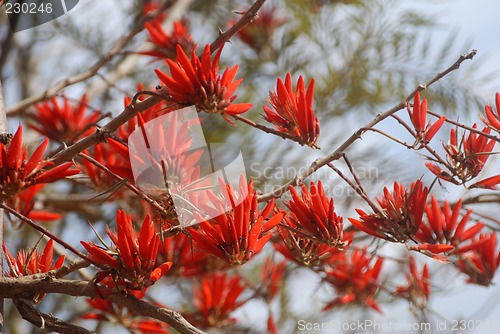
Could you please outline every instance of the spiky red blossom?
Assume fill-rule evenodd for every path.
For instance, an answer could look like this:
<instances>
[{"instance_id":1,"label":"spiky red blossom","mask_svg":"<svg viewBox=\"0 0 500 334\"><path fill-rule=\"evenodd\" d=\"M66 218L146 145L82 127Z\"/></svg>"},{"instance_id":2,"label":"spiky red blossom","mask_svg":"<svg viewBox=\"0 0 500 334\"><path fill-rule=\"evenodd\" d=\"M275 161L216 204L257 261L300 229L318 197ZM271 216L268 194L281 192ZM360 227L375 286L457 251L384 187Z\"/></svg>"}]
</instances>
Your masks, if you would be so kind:
<instances>
[{"instance_id":1,"label":"spiky red blossom","mask_svg":"<svg viewBox=\"0 0 500 334\"><path fill-rule=\"evenodd\" d=\"M290 73L286 74L285 82L278 78L276 92L271 91L269 95L269 102L274 109L263 106L265 120L271 123L279 130L297 138L297 141L302 145L307 145L315 148L320 131L320 124L312 108L314 96L314 80L312 78L306 90L303 77L299 76L295 92L292 86L292 82Z\"/></svg>"},{"instance_id":2,"label":"spiky red blossom","mask_svg":"<svg viewBox=\"0 0 500 334\"><path fill-rule=\"evenodd\" d=\"M495 96L496 114L496 116L493 110L493 109L490 105L486 105L485 108L485 116L481 115L480 116L481 119L485 125L498 132L500 132L500 93L497 92Z\"/></svg>"},{"instance_id":3,"label":"spiky red blossom","mask_svg":"<svg viewBox=\"0 0 500 334\"><path fill-rule=\"evenodd\" d=\"M416 92L414 99L413 107L411 110L409 104L407 107L413 126L414 125L416 132L416 145L419 141L421 143L421 147L430 141L441 127L445 121L447 117L443 116L437 120L434 124L428 123L426 125L427 109L427 101L425 98L420 104L420 93Z\"/></svg>"},{"instance_id":4,"label":"spiky red blossom","mask_svg":"<svg viewBox=\"0 0 500 334\"><path fill-rule=\"evenodd\" d=\"M228 325L237 321L233 318L229 317L230 313L242 306L244 302L238 301L238 298L245 289L241 282L241 278L238 276L228 277L226 273L213 273L213 274L202 277L199 287L194 287L193 302L196 311L193 315L187 316L188 319L193 318L192 322L203 328L220 327Z\"/></svg>"},{"instance_id":5,"label":"spiky red blossom","mask_svg":"<svg viewBox=\"0 0 500 334\"><path fill-rule=\"evenodd\" d=\"M497 241L495 232L490 234L480 234L477 238L473 239L471 243L458 249L459 259L455 264L455 265L460 271L469 276L468 282L485 286L489 286L492 282L496 271L500 264L500 251L497 250Z\"/></svg>"},{"instance_id":6,"label":"spiky red blossom","mask_svg":"<svg viewBox=\"0 0 500 334\"><path fill-rule=\"evenodd\" d=\"M51 169L43 170L51 166L51 162L47 160L43 160L43 156L45 152L48 142L47 138L40 144L27 161L28 152L22 141L22 126L19 127L8 146L0 142L0 199L5 200L14 196L20 192L36 184L49 183L79 173L79 170L70 169L73 163L69 162L62 164Z\"/></svg>"},{"instance_id":7,"label":"spiky red blossom","mask_svg":"<svg viewBox=\"0 0 500 334\"><path fill-rule=\"evenodd\" d=\"M232 209L208 221L202 221L199 225L199 229L189 228L189 231L193 240L196 245L205 251L222 259L228 263L234 265L239 265L245 263L262 249L272 236L271 230L280 223L283 217L282 213L275 214L270 217L274 207L274 202L272 201L261 211L258 210L258 198L256 193L253 188L253 181L248 182L248 192L240 190L240 194L247 194L247 196L242 200L237 197L231 184L227 185L221 183L221 187L227 190L226 197L222 199L215 197L210 198L211 203L217 208L221 206L221 203L241 203L233 206ZM244 187L246 182L243 176L240 180L240 188Z\"/></svg>"},{"instance_id":8,"label":"spiky red blossom","mask_svg":"<svg viewBox=\"0 0 500 334\"><path fill-rule=\"evenodd\" d=\"M51 238L47 243L41 255L37 249L33 249L28 251L20 250L15 259L3 243L2 245L3 250L7 263L7 267L9 270L6 274L11 277L18 277L48 272L59 268L63 265L65 257L64 255L59 257L57 261L53 264L53 241ZM46 294L38 294L32 299L36 303L41 301Z\"/></svg>"},{"instance_id":9,"label":"spiky red blossom","mask_svg":"<svg viewBox=\"0 0 500 334\"><path fill-rule=\"evenodd\" d=\"M262 267L260 275L261 279L261 286L259 292L263 295L267 302L270 302L277 294L283 283L284 276L286 271L286 261L274 262L269 256L265 261Z\"/></svg>"},{"instance_id":10,"label":"spiky red blossom","mask_svg":"<svg viewBox=\"0 0 500 334\"><path fill-rule=\"evenodd\" d=\"M43 135L51 139L61 142L69 143L74 142L78 139L86 136L95 131L94 126L101 116L101 112L95 111L87 112L87 97L85 93L76 106L73 106L68 99L64 96L59 100L56 96L47 101L35 105L36 112L32 112L28 115L36 122L30 122L28 126Z\"/></svg>"},{"instance_id":11,"label":"spiky red blossom","mask_svg":"<svg viewBox=\"0 0 500 334\"><path fill-rule=\"evenodd\" d=\"M325 280L333 286L338 296L327 304L323 309L326 310L351 304L366 305L381 313L381 309L374 299L379 285L378 279L383 265L383 258L368 255L366 249L356 249L349 255L344 252L333 255L330 261L331 267L324 270L326 274Z\"/></svg>"},{"instance_id":12,"label":"spiky red blossom","mask_svg":"<svg viewBox=\"0 0 500 334\"><path fill-rule=\"evenodd\" d=\"M233 104L238 95L233 95L243 78L233 81L239 65L236 65L231 68L226 68L222 75L219 74L219 66L222 46L218 51L212 60L210 46L208 43L204 49L201 58L198 58L193 49L190 60L180 45L177 45L177 52L176 61L167 59L171 74L170 76L158 69L155 69L156 74L166 87L167 92L178 105L185 106L195 105L198 112L204 111L210 113L215 113L222 114L230 123L229 116L243 113L249 110L253 106L248 103Z\"/></svg>"},{"instance_id":13,"label":"spiky red blossom","mask_svg":"<svg viewBox=\"0 0 500 334\"><path fill-rule=\"evenodd\" d=\"M342 248L343 230L343 218L335 214L334 199L326 196L321 180L317 185L313 182L310 183L310 190L303 184L301 188L301 197L293 187L289 187L292 198L286 205L292 214L285 215L284 220L287 225L300 231L316 241L327 244L331 246Z\"/></svg>"},{"instance_id":14,"label":"spiky red blossom","mask_svg":"<svg viewBox=\"0 0 500 334\"><path fill-rule=\"evenodd\" d=\"M469 135L463 134L460 139L455 129L451 129L449 143L443 146L447 154L447 163L444 167L448 170L443 169L437 163L427 162L426 165L431 172L441 179L457 184L464 184L477 176L483 169L485 164L492 152L496 142L494 139L489 139L486 135L490 135L491 129L487 127L479 133L469 131ZM500 182L499 178L490 179L486 186L489 188L493 187ZM472 128L477 130L477 126L475 123Z\"/></svg>"},{"instance_id":15,"label":"spiky red blossom","mask_svg":"<svg viewBox=\"0 0 500 334\"><path fill-rule=\"evenodd\" d=\"M404 243L410 239L418 230L421 224L426 202L428 191L427 187L423 187L422 181L418 180L413 183L408 191L400 184L395 181L392 194L384 187L384 195L376 199L380 207L376 213L369 214L359 209L355 209L360 216L359 220L349 217L349 221L357 228L376 237L384 239L393 242L399 242Z\"/></svg>"},{"instance_id":16,"label":"spiky red blossom","mask_svg":"<svg viewBox=\"0 0 500 334\"><path fill-rule=\"evenodd\" d=\"M404 298L405 298L418 308L422 308L425 307L428 301L430 293L430 275L429 270L427 264L424 264L421 275L418 271L415 260L414 258L410 256L409 261L409 272L406 272L405 274L407 281L406 285L397 287L395 291L396 294Z\"/></svg>"},{"instance_id":17,"label":"spiky red blossom","mask_svg":"<svg viewBox=\"0 0 500 334\"><path fill-rule=\"evenodd\" d=\"M153 20L153 21L145 23L145 27L149 34L149 40L154 46L154 50L139 52L140 54L152 56L161 60L170 59L175 59L177 53L176 49L179 44L185 53L189 54L195 49L195 44L189 31L186 20L178 20L173 23L173 28L171 33L167 33L163 28L161 21L157 20Z\"/></svg>"},{"instance_id":18,"label":"spiky red blossom","mask_svg":"<svg viewBox=\"0 0 500 334\"><path fill-rule=\"evenodd\" d=\"M460 214L462 207L462 200L458 200L452 210L448 201L445 201L442 208L434 196L431 196L431 203L426 205L425 209L427 219L420 225L419 230L415 233L414 237L417 241L434 245L452 245L454 248L462 246L464 242L468 242L478 234L486 224L477 223L472 226L467 227L472 211L468 210L461 218Z\"/></svg>"},{"instance_id":19,"label":"spiky red blossom","mask_svg":"<svg viewBox=\"0 0 500 334\"><path fill-rule=\"evenodd\" d=\"M105 271L100 272L99 276L102 280L107 277L112 277L115 285L124 287L127 289L143 290L153 284L169 270L172 264L171 262L157 263L158 250L161 244L161 238L155 232L154 225L149 216L144 219L140 232L136 232L132 225L132 219L123 210L118 210L116 219L117 227L116 233L107 228L107 233L115 246L103 248L94 244L90 244L84 241L80 241L89 253L89 259L95 264Z\"/></svg>"}]
</instances>

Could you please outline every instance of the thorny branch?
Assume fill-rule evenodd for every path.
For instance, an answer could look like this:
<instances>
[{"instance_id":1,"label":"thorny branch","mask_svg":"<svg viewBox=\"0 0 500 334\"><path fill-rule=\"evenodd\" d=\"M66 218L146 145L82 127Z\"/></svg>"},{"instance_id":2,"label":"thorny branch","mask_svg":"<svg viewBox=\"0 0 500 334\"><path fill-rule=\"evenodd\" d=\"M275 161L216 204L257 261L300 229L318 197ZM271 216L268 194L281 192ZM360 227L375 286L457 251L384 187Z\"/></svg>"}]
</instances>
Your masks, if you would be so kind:
<instances>
[{"instance_id":1,"label":"thorny branch","mask_svg":"<svg viewBox=\"0 0 500 334\"><path fill-rule=\"evenodd\" d=\"M366 129L371 128L396 112L406 107L408 101L412 99L416 93L424 90L431 85L444 77L451 72L459 68L462 62L466 60L471 59L475 56L477 52L476 50L472 50L471 52L461 55L455 63L442 72L441 72L424 84L419 86L401 102L392 108L384 112L380 113L371 121L357 130L332 153L325 157L316 159L309 167L301 172L293 179L287 183L273 191L259 196L259 202L267 201L273 198L278 198L286 192L290 186L294 186L302 184L305 179L322 167L336 160L340 159L345 151L367 131Z\"/></svg>"}]
</instances>

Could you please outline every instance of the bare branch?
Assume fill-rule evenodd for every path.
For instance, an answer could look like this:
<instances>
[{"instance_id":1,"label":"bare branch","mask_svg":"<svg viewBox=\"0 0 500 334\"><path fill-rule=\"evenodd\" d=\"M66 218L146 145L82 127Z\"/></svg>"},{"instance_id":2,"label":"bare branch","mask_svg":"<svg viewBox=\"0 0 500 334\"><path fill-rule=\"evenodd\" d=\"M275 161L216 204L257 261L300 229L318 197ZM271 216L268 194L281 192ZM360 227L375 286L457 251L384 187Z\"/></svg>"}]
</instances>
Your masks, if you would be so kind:
<instances>
[{"instance_id":1,"label":"bare branch","mask_svg":"<svg viewBox=\"0 0 500 334\"><path fill-rule=\"evenodd\" d=\"M63 321L53 316L54 315L45 314L37 310L26 300L14 299L13 302L23 319L42 329L59 333L89 334L94 333L82 327L71 324Z\"/></svg>"}]
</instances>

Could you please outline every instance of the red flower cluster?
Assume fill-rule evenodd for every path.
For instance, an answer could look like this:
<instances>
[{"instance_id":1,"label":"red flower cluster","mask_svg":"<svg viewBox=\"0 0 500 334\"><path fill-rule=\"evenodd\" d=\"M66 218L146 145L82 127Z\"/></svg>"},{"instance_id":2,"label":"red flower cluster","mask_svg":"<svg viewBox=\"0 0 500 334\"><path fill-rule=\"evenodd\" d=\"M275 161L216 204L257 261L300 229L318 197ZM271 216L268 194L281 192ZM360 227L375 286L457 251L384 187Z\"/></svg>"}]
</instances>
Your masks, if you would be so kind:
<instances>
[{"instance_id":1,"label":"red flower cluster","mask_svg":"<svg viewBox=\"0 0 500 334\"><path fill-rule=\"evenodd\" d=\"M326 276L325 280L333 286L339 296L327 304L323 309L326 310L354 303L362 305L366 305L381 313L383 313L374 298L379 286L378 280L383 263L383 258L379 257L375 260L375 256L369 256L366 250L355 249L350 256L344 252L340 253L333 256L330 261L331 267L325 270Z\"/></svg>"},{"instance_id":2,"label":"red flower cluster","mask_svg":"<svg viewBox=\"0 0 500 334\"><path fill-rule=\"evenodd\" d=\"M189 54L194 50L195 45L185 20L181 20L173 22L173 29L171 34L168 33L163 29L161 21L155 19L154 21L145 23L145 27L149 34L149 40L154 46L154 50L140 52L140 54L152 56L161 60L168 59L175 59L177 53L176 49L178 44L182 48L185 53Z\"/></svg>"},{"instance_id":3,"label":"red flower cluster","mask_svg":"<svg viewBox=\"0 0 500 334\"><path fill-rule=\"evenodd\" d=\"M205 111L209 113L217 113L221 114L230 122L228 115L234 115L243 113L247 111L253 106L249 103L233 104L233 102L237 97L234 93L243 79L234 80L238 67L237 65L231 68L226 68L222 75L219 75L219 65L222 47L218 51L213 60L211 60L211 54L210 45L207 44L204 49L200 60L192 50L191 59L189 59L180 45L177 45L177 54L175 62L169 59L166 60L170 68L171 76L170 76L158 69L155 70L156 74L166 87L168 94L181 106L186 106L195 105L198 111Z\"/></svg>"},{"instance_id":4,"label":"red flower cluster","mask_svg":"<svg viewBox=\"0 0 500 334\"><path fill-rule=\"evenodd\" d=\"M420 104L420 94L421 93L417 92L414 98L413 109L411 110L409 105L407 105L407 109L411 119L416 131L416 141L415 146L417 143L421 143L421 147L430 141L441 127L447 118L443 115L438 121L431 125L430 122L426 124L427 108L427 101L425 98Z\"/></svg>"},{"instance_id":5,"label":"red flower cluster","mask_svg":"<svg viewBox=\"0 0 500 334\"><path fill-rule=\"evenodd\" d=\"M271 302L272 300L277 294L282 285L284 276L286 271L286 261L274 262L269 256L265 261L262 267L260 276L262 284L259 290L260 294L265 298L267 302Z\"/></svg>"},{"instance_id":6,"label":"red flower cluster","mask_svg":"<svg viewBox=\"0 0 500 334\"><path fill-rule=\"evenodd\" d=\"M265 113L264 119L273 124L279 130L297 138L297 141L302 145L307 145L315 148L320 131L320 124L312 108L314 96L314 79L311 80L306 91L303 77L299 76L295 92L292 88L291 74L287 72L284 84L280 77L277 82L277 92L271 91L269 95L269 102L274 110L266 106L262 106Z\"/></svg>"},{"instance_id":7,"label":"red flower cluster","mask_svg":"<svg viewBox=\"0 0 500 334\"><path fill-rule=\"evenodd\" d=\"M65 257L63 254L54 264L53 262L53 240L51 239L46 245L42 253L41 254L35 249L28 251L29 252L23 250L19 251L15 259L3 243L2 246L9 270L8 275L11 277L18 277L48 272L59 268L63 265ZM40 302L46 294L38 294L32 299L36 303Z\"/></svg>"},{"instance_id":8,"label":"red flower cluster","mask_svg":"<svg viewBox=\"0 0 500 334\"><path fill-rule=\"evenodd\" d=\"M4 143L0 143L0 200L5 200L12 197L31 186L36 184L49 183L79 173L79 170L69 169L74 164L70 162L62 164L49 170L42 170L50 166L52 162L42 159L48 144L48 139L44 140L33 153L27 162L27 148L23 146L22 137L22 126L19 127L12 139L11 143L7 147Z\"/></svg>"},{"instance_id":9,"label":"red flower cluster","mask_svg":"<svg viewBox=\"0 0 500 334\"><path fill-rule=\"evenodd\" d=\"M262 249L272 236L271 230L283 220L283 213L274 214L271 218L269 218L275 205L273 201L269 202L265 209L260 212L258 211L257 195L253 188L253 180L248 185L248 192L240 192L248 194L244 200L239 202L231 185L227 185L221 184L221 188L227 189L227 194L228 198L220 199L216 197L211 199L212 204L217 208L223 203L241 203L234 206L231 210L208 221L201 221L199 229L189 228L191 236L196 245L205 251L222 259L228 263L233 265L237 265L245 263ZM240 188L245 186L246 182L243 177L240 180Z\"/></svg>"},{"instance_id":10,"label":"red flower cluster","mask_svg":"<svg viewBox=\"0 0 500 334\"><path fill-rule=\"evenodd\" d=\"M500 251L497 250L497 241L495 232L490 234L481 234L468 245L458 249L458 253L460 253L459 259L456 264L456 267L462 272L469 276L468 282L478 284L478 285L489 286L492 282L496 271L500 264Z\"/></svg>"},{"instance_id":11,"label":"red flower cluster","mask_svg":"<svg viewBox=\"0 0 500 334\"><path fill-rule=\"evenodd\" d=\"M368 214L358 208L356 210L360 216L360 220L352 218L348 219L356 228L374 236L380 238L393 242L399 242L404 243L410 239L418 230L421 224L426 202L428 191L427 187L423 187L422 181L418 180L412 184L408 192L401 184L395 182L392 195L387 188L384 188L384 195L376 199L380 207L377 213Z\"/></svg>"},{"instance_id":12,"label":"red flower cluster","mask_svg":"<svg viewBox=\"0 0 500 334\"><path fill-rule=\"evenodd\" d=\"M449 144L443 145L446 152L448 161L445 167L452 173L450 174L435 163L427 162L426 165L431 172L441 179L458 185L464 184L477 176L483 170L484 166L490 155L495 145L496 141L485 136L490 134L491 129L486 127L479 133L470 131L468 137L464 133L460 141L456 129L451 129ZM496 184L500 183L500 175L499 175L477 182L473 187L493 188ZM473 124L473 129L477 129L477 125Z\"/></svg>"},{"instance_id":13,"label":"red flower cluster","mask_svg":"<svg viewBox=\"0 0 500 334\"><path fill-rule=\"evenodd\" d=\"M395 293L400 296L405 298L418 308L424 308L428 301L430 293L430 275L428 267L425 263L420 275L417 269L415 260L412 256L409 259L409 272L405 273L407 280L407 285L397 287Z\"/></svg>"},{"instance_id":14,"label":"red flower cluster","mask_svg":"<svg viewBox=\"0 0 500 334\"><path fill-rule=\"evenodd\" d=\"M460 247L462 243L470 240L478 234L485 225L481 223L477 223L467 229L466 227L473 210L468 210L466 214L460 219L460 212L462 208L462 201L460 200L456 203L452 210L448 202L445 201L442 209L435 197L431 195L431 204L425 206L427 220L421 224L418 231L414 236L415 240L433 245L450 245L448 252L454 249L452 248Z\"/></svg>"},{"instance_id":15,"label":"red flower cluster","mask_svg":"<svg viewBox=\"0 0 500 334\"><path fill-rule=\"evenodd\" d=\"M53 97L48 101L41 103L35 105L36 112L28 114L35 122L28 125L31 128L43 135L59 142L71 143L94 132L93 126L101 118L101 113L97 111L93 111L87 114L87 96L83 95L77 106L72 106L69 100L64 95L62 98L62 106L58 101L57 97Z\"/></svg>"},{"instance_id":16,"label":"red flower cluster","mask_svg":"<svg viewBox=\"0 0 500 334\"><path fill-rule=\"evenodd\" d=\"M157 265L156 260L161 242L160 238L155 232L153 223L148 214L142 224L140 234L133 229L131 217L126 215L124 211L118 210L116 219L117 225L117 233L108 229L107 233L115 246L104 249L96 245L81 241L82 244L89 253L89 259L104 270L99 273L98 277L102 280L108 277L112 277L115 284L133 290L142 290L152 285L168 271L173 263L167 262Z\"/></svg>"},{"instance_id":17,"label":"red flower cluster","mask_svg":"<svg viewBox=\"0 0 500 334\"><path fill-rule=\"evenodd\" d=\"M236 301L245 289L241 282L240 277L236 276L232 277L228 277L226 273L215 273L201 278L201 282L199 288L195 288L193 298L193 303L197 313L187 317L189 318L194 317L193 322L199 326L204 328L211 327L221 327L235 322L235 318L229 318L229 314L233 311L242 306L243 302Z\"/></svg>"},{"instance_id":18,"label":"red flower cluster","mask_svg":"<svg viewBox=\"0 0 500 334\"><path fill-rule=\"evenodd\" d=\"M495 96L496 114L497 112L496 116L495 114L492 107L488 105L485 106L485 116L481 115L480 116L481 119L485 125L498 132L500 132L500 93L497 92Z\"/></svg>"},{"instance_id":19,"label":"red flower cluster","mask_svg":"<svg viewBox=\"0 0 500 334\"><path fill-rule=\"evenodd\" d=\"M342 242L343 236L343 219L335 213L334 201L333 197L329 199L326 195L321 181L319 181L317 186L312 181L310 184L310 190L307 190L306 186L302 184L302 196L300 197L294 188L290 187L292 199L286 205L290 211L290 214L285 216L284 220L287 225L298 230L314 240L335 247L341 248L344 246Z\"/></svg>"}]
</instances>

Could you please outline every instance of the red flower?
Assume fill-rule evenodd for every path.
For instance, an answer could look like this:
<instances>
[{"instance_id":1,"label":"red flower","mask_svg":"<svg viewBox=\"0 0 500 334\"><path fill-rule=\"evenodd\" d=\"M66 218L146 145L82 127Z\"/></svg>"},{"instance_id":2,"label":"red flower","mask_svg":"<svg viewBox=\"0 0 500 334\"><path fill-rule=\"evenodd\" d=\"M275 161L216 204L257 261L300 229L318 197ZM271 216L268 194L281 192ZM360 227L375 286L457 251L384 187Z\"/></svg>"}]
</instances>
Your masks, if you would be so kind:
<instances>
[{"instance_id":1,"label":"red flower","mask_svg":"<svg viewBox=\"0 0 500 334\"><path fill-rule=\"evenodd\" d=\"M392 195L387 188L384 188L384 196L377 198L380 208L377 213L368 214L358 208L356 210L360 216L360 220L349 218L349 221L357 228L376 237L384 239L393 242L399 242L404 243L414 235L418 230L422 220L428 192L427 188L423 186L422 182L419 180L412 184L408 192L401 184L395 182Z\"/></svg>"},{"instance_id":2,"label":"red flower","mask_svg":"<svg viewBox=\"0 0 500 334\"><path fill-rule=\"evenodd\" d=\"M176 50L178 44L181 47L185 53L189 54L194 50L195 44L189 31L185 20L181 20L173 22L173 29L171 34L168 33L163 29L161 21L155 20L144 24L149 34L149 40L154 46L154 50L139 52L140 54L147 55L158 58L161 60L167 59L175 59L177 51Z\"/></svg>"},{"instance_id":3,"label":"red flower","mask_svg":"<svg viewBox=\"0 0 500 334\"><path fill-rule=\"evenodd\" d=\"M40 210L33 210L35 201L34 200L35 195L46 185L43 184L37 184L26 189L16 195L8 200L7 199L7 204L12 208L26 217L33 220L41 221L45 222L54 220L62 218L61 214L53 213L48 211Z\"/></svg>"},{"instance_id":4,"label":"red flower","mask_svg":"<svg viewBox=\"0 0 500 334\"><path fill-rule=\"evenodd\" d=\"M148 214L143 223L139 234L133 229L131 217L127 215L124 211L118 210L116 219L117 225L117 234L108 229L107 233L116 247L104 249L96 245L81 241L82 245L86 248L89 253L89 259L102 268L110 268L108 270L101 272L100 278L112 277L115 284L130 289L142 290L153 284L169 270L172 264L171 262L167 262L157 265L156 260L161 242L160 238L155 232L153 223Z\"/></svg>"},{"instance_id":5,"label":"red flower","mask_svg":"<svg viewBox=\"0 0 500 334\"><path fill-rule=\"evenodd\" d=\"M292 214L285 216L284 221L291 227L296 228L316 241L328 244L330 246L342 248L343 228L343 219L335 213L334 198L327 198L321 181L319 181L317 187L312 181L310 184L310 191L308 191L305 185L302 185L302 196L300 197L294 188L290 187L292 198L286 205Z\"/></svg>"},{"instance_id":6,"label":"red flower","mask_svg":"<svg viewBox=\"0 0 500 334\"><path fill-rule=\"evenodd\" d=\"M485 107L485 116L481 115L480 116L480 117L484 124L492 129L497 131L500 132L500 93L497 92L495 96L495 100L496 110L497 115L494 114L493 109L491 106L487 105Z\"/></svg>"},{"instance_id":7,"label":"red flower","mask_svg":"<svg viewBox=\"0 0 500 334\"><path fill-rule=\"evenodd\" d=\"M274 110L266 106L262 106L265 113L264 119L269 122L275 125L278 130L289 134L296 137L298 142L302 145L307 145L315 148L320 131L320 125L312 107L314 95L314 79L311 80L306 91L303 77L299 76L295 92L293 89L290 73L287 73L284 84L280 77L278 78L277 85L277 92L271 91L269 95L269 102Z\"/></svg>"},{"instance_id":8,"label":"red flower","mask_svg":"<svg viewBox=\"0 0 500 334\"><path fill-rule=\"evenodd\" d=\"M464 184L477 176L481 172L495 145L496 141L493 139L489 140L484 134L489 135L492 130L489 128L484 128L481 135L471 131L467 137L464 133L459 141L458 135L455 129L451 129L449 144L443 145L446 152L448 162L445 167L452 173L450 174L435 163L427 162L426 165L433 174L442 179L457 184ZM475 123L472 128L477 129L477 125ZM493 186L490 182L487 186L491 187Z\"/></svg>"},{"instance_id":9,"label":"red flower","mask_svg":"<svg viewBox=\"0 0 500 334\"><path fill-rule=\"evenodd\" d=\"M191 61L187 56L180 45L177 45L177 56L175 62L169 59L166 60L170 68L171 77L158 69L155 71L160 80L165 84L168 94L172 97L175 102L181 106L186 106L195 105L198 111L205 111L211 113L217 113L221 114L230 122L228 115L234 115L243 113L247 111L253 106L249 103L233 104L237 96L233 94L243 79L233 80L239 67L236 65L231 68L226 68L222 75L219 75L219 64L222 46L218 51L213 60L210 59L211 50L209 45L207 44L204 49L200 60L192 50Z\"/></svg>"},{"instance_id":10,"label":"red flower","mask_svg":"<svg viewBox=\"0 0 500 334\"><path fill-rule=\"evenodd\" d=\"M430 275L428 267L425 263L421 274L418 272L414 258L410 256L409 261L409 272L405 273L407 280L407 285L398 287L395 292L396 294L405 298L418 308L423 308L427 303L429 298L430 292Z\"/></svg>"},{"instance_id":11,"label":"red flower","mask_svg":"<svg viewBox=\"0 0 500 334\"><path fill-rule=\"evenodd\" d=\"M457 251L460 253L459 259L456 264L456 267L462 272L469 276L468 282L485 286L489 286L492 282L495 273L500 264L500 253L497 249L497 241L495 232L490 234L480 234L477 239L472 241L469 245L462 247Z\"/></svg>"},{"instance_id":12,"label":"red flower","mask_svg":"<svg viewBox=\"0 0 500 334\"><path fill-rule=\"evenodd\" d=\"M189 228L191 236L196 245L205 251L222 259L230 264L237 265L245 263L262 249L272 236L270 230L280 223L284 215L279 213L272 216L269 220L265 221L271 213L274 207L274 201L270 202L263 211L259 212L257 201L257 195L253 188L253 180L248 185L248 192L242 190L240 194L248 194L242 202L237 198L231 185L227 185L221 184L221 188L227 189L227 197L222 200L216 197L211 197L210 199L215 208L221 207L221 203L241 203L233 206L231 210L208 221L201 221L199 229ZM240 180L240 189L245 186L246 182L243 177Z\"/></svg>"},{"instance_id":13,"label":"red flower","mask_svg":"<svg viewBox=\"0 0 500 334\"><path fill-rule=\"evenodd\" d=\"M241 306L244 302L238 302L237 299L244 290L240 277L236 276L230 278L224 273L214 273L214 274L202 277L199 288L194 288L193 303L197 311L194 315L196 318L195 322L201 327L221 327L235 322L235 319L229 318L229 314Z\"/></svg>"},{"instance_id":14,"label":"red flower","mask_svg":"<svg viewBox=\"0 0 500 334\"><path fill-rule=\"evenodd\" d=\"M50 166L51 162L42 159L44 153L48 144L48 139L44 140L33 153L31 157L26 162L27 154L27 148L23 146L22 139L22 126L19 127L8 146L0 142L0 200L11 198L20 192L35 184L48 183L79 173L79 170L69 169L74 163L68 162L48 170L42 170Z\"/></svg>"},{"instance_id":15,"label":"red flower","mask_svg":"<svg viewBox=\"0 0 500 334\"><path fill-rule=\"evenodd\" d=\"M350 256L343 252L333 256L330 261L331 267L325 270L326 276L326 281L332 285L339 296L327 304L324 308L325 310L353 303L362 305L366 305L381 313L381 309L375 301L374 297L378 289L378 280L381 270L383 262L383 258L378 257L374 263L375 256L369 256L366 250L355 249Z\"/></svg>"},{"instance_id":16,"label":"red flower","mask_svg":"<svg viewBox=\"0 0 500 334\"><path fill-rule=\"evenodd\" d=\"M9 270L8 275L11 277L18 277L48 272L60 268L63 264L65 257L62 256L53 264L53 241L51 238L47 243L42 253L41 254L35 249L28 251L20 250L15 259L3 243L2 246ZM38 294L32 299L36 303L40 302L46 294Z\"/></svg>"},{"instance_id":17,"label":"red flower","mask_svg":"<svg viewBox=\"0 0 500 334\"><path fill-rule=\"evenodd\" d=\"M443 116L437 121L432 126L430 122L426 124L427 108L427 101L425 98L420 104L420 94L421 93L417 92L414 97L413 110L410 110L410 106L407 105L408 112L417 134L416 138L417 142L415 144L419 142L421 143L421 146L431 141L431 140L444 123L447 117Z\"/></svg>"},{"instance_id":18,"label":"red flower","mask_svg":"<svg viewBox=\"0 0 500 334\"><path fill-rule=\"evenodd\" d=\"M151 15L155 13L156 11L160 9L163 3L162 0L145 0L143 3L143 11L144 15ZM155 19L155 21L159 21L162 22L167 17L167 13L163 12L162 11Z\"/></svg>"},{"instance_id":19,"label":"red flower","mask_svg":"<svg viewBox=\"0 0 500 334\"><path fill-rule=\"evenodd\" d=\"M283 280L286 270L286 261L273 262L270 256L265 261L263 266L261 270L261 280L262 284L260 290L266 301L270 302L277 294L283 282Z\"/></svg>"},{"instance_id":20,"label":"red flower","mask_svg":"<svg viewBox=\"0 0 500 334\"><path fill-rule=\"evenodd\" d=\"M468 210L465 215L460 218L460 214L462 207L462 202L460 199L451 210L448 201L445 201L442 209L435 197L431 195L431 204L425 206L427 221L422 223L414 236L415 240L433 245L449 245L455 247L460 247L462 243L470 240L476 236L482 229L485 225L481 223L477 223L470 227L466 227L473 210Z\"/></svg>"},{"instance_id":21,"label":"red flower","mask_svg":"<svg viewBox=\"0 0 500 334\"><path fill-rule=\"evenodd\" d=\"M59 142L71 143L94 132L93 126L101 118L101 113L97 111L93 111L87 114L87 98L84 94L77 106L72 106L69 101L64 95L62 98L62 106L58 101L57 97L53 97L48 101L34 105L37 112L33 112L29 115L36 123L30 123L28 126L43 135Z\"/></svg>"}]
</instances>

